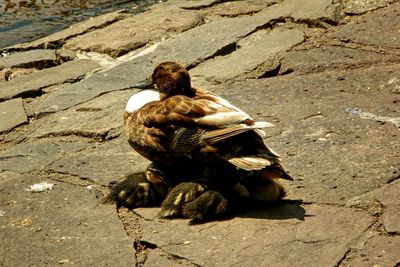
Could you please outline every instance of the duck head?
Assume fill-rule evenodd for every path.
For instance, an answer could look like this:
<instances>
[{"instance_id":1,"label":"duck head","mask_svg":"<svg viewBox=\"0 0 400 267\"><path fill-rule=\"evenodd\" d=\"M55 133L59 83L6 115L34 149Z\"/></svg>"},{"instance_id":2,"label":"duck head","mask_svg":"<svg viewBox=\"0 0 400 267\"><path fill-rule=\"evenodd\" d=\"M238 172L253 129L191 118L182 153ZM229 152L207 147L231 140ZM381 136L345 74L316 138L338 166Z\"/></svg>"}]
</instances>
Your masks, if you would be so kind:
<instances>
[{"instance_id":1,"label":"duck head","mask_svg":"<svg viewBox=\"0 0 400 267\"><path fill-rule=\"evenodd\" d=\"M151 77L135 84L130 87L141 89L141 90L130 97L126 106L126 112L130 114L138 110L148 103L164 99L174 95L185 95L189 97L195 96L195 90L191 87L190 76L188 72L181 64L174 62L163 62L156 66ZM157 91L153 90L157 88Z\"/></svg>"},{"instance_id":2,"label":"duck head","mask_svg":"<svg viewBox=\"0 0 400 267\"><path fill-rule=\"evenodd\" d=\"M191 86L190 76L188 71L180 64L175 62L163 62L156 66L151 77L153 83L160 93L168 96L179 95L185 95L192 98L195 94L195 90Z\"/></svg>"}]
</instances>

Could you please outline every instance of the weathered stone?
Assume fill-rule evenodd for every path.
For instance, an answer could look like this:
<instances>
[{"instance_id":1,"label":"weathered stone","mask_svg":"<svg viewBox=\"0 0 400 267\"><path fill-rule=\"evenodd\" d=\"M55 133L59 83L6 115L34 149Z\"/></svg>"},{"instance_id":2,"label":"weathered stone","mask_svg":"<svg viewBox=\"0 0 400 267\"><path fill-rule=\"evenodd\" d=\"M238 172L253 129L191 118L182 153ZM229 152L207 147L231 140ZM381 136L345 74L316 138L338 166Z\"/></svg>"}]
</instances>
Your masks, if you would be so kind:
<instances>
[{"instance_id":1,"label":"weathered stone","mask_svg":"<svg viewBox=\"0 0 400 267\"><path fill-rule=\"evenodd\" d=\"M400 246L400 236L389 236L379 235L368 240L362 249L352 251L342 264L338 266L352 266L356 267L373 266L396 266L399 264L400 260L398 249Z\"/></svg>"},{"instance_id":2,"label":"weathered stone","mask_svg":"<svg viewBox=\"0 0 400 267\"><path fill-rule=\"evenodd\" d=\"M72 37L83 34L97 28L101 28L108 25L132 15L130 15L126 10L121 10L94 17L86 21L81 22L73 25L68 28L45 37L36 40L31 42L19 44L9 47L6 49L15 50L34 48L57 48L61 46L65 41Z\"/></svg>"},{"instance_id":3,"label":"weathered stone","mask_svg":"<svg viewBox=\"0 0 400 267\"><path fill-rule=\"evenodd\" d=\"M305 205L306 215L302 207L295 205L284 205L271 208L257 210L243 214L238 218L226 221L212 222L200 225L188 226L187 221L177 220L164 222L146 220L142 224L142 240L155 244L159 248L167 252L202 266L232 266L236 265L245 266L335 266L346 252L350 242L366 230L375 220L365 212L347 208L329 206ZM313 253L305 253L305 251L313 251Z\"/></svg>"},{"instance_id":4,"label":"weathered stone","mask_svg":"<svg viewBox=\"0 0 400 267\"><path fill-rule=\"evenodd\" d=\"M0 200L2 213L0 223L0 232L1 244L0 249L2 266L42 266L46 265L55 266L65 264L70 264L78 266L127 266L135 264L134 252L131 241L126 234L123 227L116 214L113 206L98 204L94 191L87 188L60 183L55 183L53 189L43 193L32 193L25 190L32 184L42 182L41 178L28 175L22 176L9 172L1 172L0 177Z\"/></svg>"},{"instance_id":5,"label":"weathered stone","mask_svg":"<svg viewBox=\"0 0 400 267\"><path fill-rule=\"evenodd\" d=\"M56 57L55 50L43 49L32 50L28 51L15 53L0 57L0 70L4 68L19 67L26 67L24 68L35 67L42 68L46 66L50 66L55 64Z\"/></svg>"},{"instance_id":6,"label":"weathered stone","mask_svg":"<svg viewBox=\"0 0 400 267\"><path fill-rule=\"evenodd\" d=\"M342 3L343 5L343 10L346 14L351 15L357 15L361 14L380 8L384 7L388 5L397 1L398 0L347 0Z\"/></svg>"},{"instance_id":7,"label":"weathered stone","mask_svg":"<svg viewBox=\"0 0 400 267\"><path fill-rule=\"evenodd\" d=\"M159 41L163 38L179 33L194 27L202 22L202 18L198 13L191 11L186 11L175 6L165 5L155 5L148 11L119 21L101 29L95 30L68 40L64 46L73 50L90 51L105 53L117 57L135 49L146 45L153 42Z\"/></svg>"},{"instance_id":8,"label":"weathered stone","mask_svg":"<svg viewBox=\"0 0 400 267\"><path fill-rule=\"evenodd\" d=\"M91 145L85 143L25 143L16 145L5 150L0 151L0 171L11 171L19 173L25 173L37 170L41 170L50 164L59 159L66 156L70 153L76 152L86 148Z\"/></svg>"},{"instance_id":9,"label":"weathered stone","mask_svg":"<svg viewBox=\"0 0 400 267\"><path fill-rule=\"evenodd\" d=\"M27 116L24 109L23 102L21 98L10 100L3 102L0 103L0 133L6 131L8 131L19 125L27 122Z\"/></svg>"},{"instance_id":10,"label":"weathered stone","mask_svg":"<svg viewBox=\"0 0 400 267\"><path fill-rule=\"evenodd\" d=\"M1 70L0 71L0 82L4 81L8 81L17 77L33 73L39 71L35 68L5 68Z\"/></svg>"},{"instance_id":11,"label":"weathered stone","mask_svg":"<svg viewBox=\"0 0 400 267\"><path fill-rule=\"evenodd\" d=\"M243 75L247 77L259 77L272 68L268 68L268 66L281 53L300 43L304 40L304 34L298 30L283 30L277 29L270 32L268 31L259 31L243 39L238 42L239 49L225 56L217 57L200 64L189 72L195 77L200 76L205 77L209 80L215 80L219 82L230 79L240 75ZM230 68L226 68L226 66L230 66Z\"/></svg>"},{"instance_id":12,"label":"weathered stone","mask_svg":"<svg viewBox=\"0 0 400 267\"><path fill-rule=\"evenodd\" d=\"M33 93L40 91L42 88L72 80L79 79L87 73L92 70L99 67L99 65L93 61L89 60L76 60L78 61L67 62L61 65L43 70L27 75L21 76L6 82L0 82L0 100L7 99L26 94Z\"/></svg>"},{"instance_id":13,"label":"weathered stone","mask_svg":"<svg viewBox=\"0 0 400 267\"><path fill-rule=\"evenodd\" d=\"M400 64L389 66L370 66L366 69L334 71L300 76L288 75L266 79L250 80L234 83L229 86L216 87L215 91L246 111L257 119L265 119L274 123L276 127L267 130L266 143L283 156L283 164L294 178L295 182L285 183L289 198L298 198L310 202L335 203L345 204L350 198L372 190L381 186L392 179L394 171L400 170L400 163L397 159L400 155L400 141L398 128L389 122L384 124L371 120L366 120L345 111L350 107L362 107L366 111L384 116L394 116L394 112L398 111L398 107L394 100L394 95L382 86L392 79L394 74L400 71Z\"/></svg>"},{"instance_id":14,"label":"weathered stone","mask_svg":"<svg viewBox=\"0 0 400 267\"><path fill-rule=\"evenodd\" d=\"M217 16L235 17L241 15L254 14L265 8L269 6L277 3L277 0L250 0L246 1L229 1L220 3L212 6L206 10L202 10L207 17L208 18L213 15L213 16ZM218 17L214 19L219 19ZM199 2L197 1L192 3Z\"/></svg>"},{"instance_id":15,"label":"weathered stone","mask_svg":"<svg viewBox=\"0 0 400 267\"><path fill-rule=\"evenodd\" d=\"M208 23L182 33L161 43L156 49L149 53L117 66L109 70L97 73L81 82L66 87L62 90L58 90L49 96L43 103L41 108L42 112L52 112L65 109L94 98L104 93L128 87L146 78L150 75L156 64L160 62L171 60L180 62L186 66L195 65L214 55L216 55L256 29L257 27L261 27L269 21L263 16L255 17L241 17L230 19L225 19L218 21ZM57 109L52 108L56 104Z\"/></svg>"},{"instance_id":16,"label":"weathered stone","mask_svg":"<svg viewBox=\"0 0 400 267\"><path fill-rule=\"evenodd\" d=\"M186 260L175 257L159 249L154 249L156 250L151 250L151 252L146 255L145 264L147 266L157 266L161 267L166 266L172 267L193 266L193 264L192 264Z\"/></svg>"},{"instance_id":17,"label":"weathered stone","mask_svg":"<svg viewBox=\"0 0 400 267\"><path fill-rule=\"evenodd\" d=\"M399 180L386 185L374 193L375 198L380 202L383 207L384 211L383 218L383 223L386 231L391 234L400 234L400 223L399 225L400 218L400 180Z\"/></svg>"},{"instance_id":18,"label":"weathered stone","mask_svg":"<svg viewBox=\"0 0 400 267\"><path fill-rule=\"evenodd\" d=\"M336 32L331 35L347 42L350 41L362 45L370 45L375 46L378 48L389 48L396 49L400 48L400 36L392 33L400 31L400 18L398 15L400 7L400 3L394 3L394 4L376 11L372 14L367 16L363 16L352 21L342 27Z\"/></svg>"},{"instance_id":19,"label":"weathered stone","mask_svg":"<svg viewBox=\"0 0 400 267\"><path fill-rule=\"evenodd\" d=\"M330 0L310 0L302 1L301 5L299 5L297 0L291 0L287 1L284 1L282 7L290 7L291 11L291 16L297 21L306 21L321 20L322 22L327 21L331 22L335 22L339 21L339 10L340 4Z\"/></svg>"},{"instance_id":20,"label":"weathered stone","mask_svg":"<svg viewBox=\"0 0 400 267\"><path fill-rule=\"evenodd\" d=\"M305 22L311 24L315 24L327 22L334 23L338 22L340 20L339 11L339 4L329 0L308 0L302 1L301 5L299 5L297 0L286 0L276 5L266 8L258 13L257 15L264 15L267 17L273 16L277 16L285 18L291 18L297 22Z\"/></svg>"},{"instance_id":21,"label":"weathered stone","mask_svg":"<svg viewBox=\"0 0 400 267\"><path fill-rule=\"evenodd\" d=\"M187 9L200 9L212 6L225 1L223 0L207 0L189 1L185 1L183 4L182 1L177 0L173 0L172 3L176 3L180 5L180 7Z\"/></svg>"},{"instance_id":22,"label":"weathered stone","mask_svg":"<svg viewBox=\"0 0 400 267\"><path fill-rule=\"evenodd\" d=\"M71 154L69 156L55 162L48 166L48 170L78 176L85 179L88 179L102 185L108 185L110 181L120 180L125 175L135 172L144 172L149 162L133 150L129 145L125 136L123 138L119 138L108 143L103 144L99 144L92 148L84 151Z\"/></svg>"},{"instance_id":23,"label":"weathered stone","mask_svg":"<svg viewBox=\"0 0 400 267\"><path fill-rule=\"evenodd\" d=\"M110 131L116 130L118 127L120 132L123 122L123 114L127 100L136 90L128 90L124 91L118 91L103 95L87 103L82 104L64 111L54 114L43 119L46 121L43 125L35 130L30 137L56 136L71 135L75 135L91 137L100 139L104 139ZM58 109L57 103L50 106L56 110ZM41 114L41 110L40 106L36 114Z\"/></svg>"},{"instance_id":24,"label":"weathered stone","mask_svg":"<svg viewBox=\"0 0 400 267\"><path fill-rule=\"evenodd\" d=\"M379 53L368 51L353 49L337 46L327 46L323 45L323 46L316 48L304 50L290 51L292 52L287 53L281 61L281 67L280 72L282 73L295 72L297 75L314 72L320 72L328 70L341 69L353 69L362 66L369 66L373 64L400 60L400 56ZM395 85L394 81L392 85Z\"/></svg>"}]
</instances>

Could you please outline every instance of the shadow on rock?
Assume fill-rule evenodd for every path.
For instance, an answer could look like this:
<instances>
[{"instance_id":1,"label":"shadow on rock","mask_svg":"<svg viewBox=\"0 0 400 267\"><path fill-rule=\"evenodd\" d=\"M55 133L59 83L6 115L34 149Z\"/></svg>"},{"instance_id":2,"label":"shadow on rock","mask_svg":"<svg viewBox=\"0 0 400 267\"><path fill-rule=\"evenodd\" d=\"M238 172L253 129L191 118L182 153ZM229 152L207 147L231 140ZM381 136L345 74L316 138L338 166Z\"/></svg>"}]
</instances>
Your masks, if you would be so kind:
<instances>
[{"instance_id":1,"label":"shadow on rock","mask_svg":"<svg viewBox=\"0 0 400 267\"><path fill-rule=\"evenodd\" d=\"M255 208L244 211L236 215L235 217L247 218L270 219L278 220L293 219L304 221L306 217L312 216L310 215L306 215L305 209L301 205L303 200L283 200L278 203L274 204L269 204L271 205L261 207L261 205L256 206Z\"/></svg>"}]
</instances>

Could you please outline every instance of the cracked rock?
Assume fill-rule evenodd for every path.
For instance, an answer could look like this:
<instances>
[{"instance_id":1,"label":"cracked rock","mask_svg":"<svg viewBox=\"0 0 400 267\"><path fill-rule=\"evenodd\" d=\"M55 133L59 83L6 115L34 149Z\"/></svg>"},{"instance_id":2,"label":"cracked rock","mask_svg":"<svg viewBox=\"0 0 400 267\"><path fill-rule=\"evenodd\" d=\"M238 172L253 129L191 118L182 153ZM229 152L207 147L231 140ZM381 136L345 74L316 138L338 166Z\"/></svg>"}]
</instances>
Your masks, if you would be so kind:
<instances>
[{"instance_id":1,"label":"cracked rock","mask_svg":"<svg viewBox=\"0 0 400 267\"><path fill-rule=\"evenodd\" d=\"M375 198L380 202L383 207L384 211L383 216L383 222L386 232L393 234L400 234L400 223L399 225L400 219L400 180L390 183L379 189L374 193Z\"/></svg>"},{"instance_id":2,"label":"cracked rock","mask_svg":"<svg viewBox=\"0 0 400 267\"><path fill-rule=\"evenodd\" d=\"M182 33L161 43L154 51L119 65L109 70L101 72L95 73L90 77L78 83L75 83L53 93L41 105L55 111L62 110L90 100L104 93L122 89L130 86L148 77L159 62L171 60L179 62L187 66L195 65L216 54L233 44L256 29L268 23L264 16L255 17L241 17L221 20L204 24ZM58 101L58 107L53 109L51 102ZM241 28L236 26L241 24Z\"/></svg>"},{"instance_id":3,"label":"cracked rock","mask_svg":"<svg viewBox=\"0 0 400 267\"><path fill-rule=\"evenodd\" d=\"M134 151L129 145L125 137L112 140L111 142L103 144L99 144L90 149L84 150L86 151L74 153L52 164L48 168L48 170L78 176L82 179L89 179L99 184L107 186L111 181L120 180L123 176L133 172L143 172L149 163L148 161Z\"/></svg>"},{"instance_id":4,"label":"cracked rock","mask_svg":"<svg viewBox=\"0 0 400 267\"><path fill-rule=\"evenodd\" d=\"M58 112L43 119L46 123L42 126L36 129L30 136L35 137L56 136L75 135L94 138L99 140L105 139L110 131L117 130L114 134L118 135L121 131L123 120L123 114L127 100L136 90L127 90L125 91L118 91L103 95L87 103L82 104L64 111ZM45 111L50 112L49 108L57 109L59 105L64 104L58 99L53 99L55 102L46 102L46 106L39 106L35 114L40 114Z\"/></svg>"},{"instance_id":5,"label":"cracked rock","mask_svg":"<svg viewBox=\"0 0 400 267\"><path fill-rule=\"evenodd\" d=\"M142 231L142 239L155 244L161 249L169 253L180 257L202 266L218 265L227 266L239 265L244 266L269 266L272 262L274 266L314 266L316 262L321 266L333 266L347 250L347 244L352 240L357 237L370 226L373 220L366 212L345 208L330 206L308 205L304 207L306 211L302 221L296 218L297 210L302 207L295 205L286 205L265 209L261 209L243 214L231 220L207 223L200 225L188 226L186 221L174 220L166 222L148 221L143 222ZM310 250L314 253L304 253Z\"/></svg>"},{"instance_id":6,"label":"cracked rock","mask_svg":"<svg viewBox=\"0 0 400 267\"><path fill-rule=\"evenodd\" d=\"M15 78L9 81L0 82L0 100L8 99L23 95L39 93L41 89L53 85L60 84L67 81L77 79L83 76L90 71L99 67L98 64L91 60L78 60L76 61L70 61L58 66L46 69L30 74Z\"/></svg>"},{"instance_id":7,"label":"cracked rock","mask_svg":"<svg viewBox=\"0 0 400 267\"><path fill-rule=\"evenodd\" d=\"M124 266L135 262L132 244L125 232L123 226L116 215L114 206L108 205L99 205L94 192L82 187L59 183L50 191L39 194L33 194L23 189L42 180L29 174L23 176L10 172L1 172L0 177L0 202L5 213L0 222L0 234L2 242L1 251L1 261L3 266L28 266L33 265L42 266L46 265L57 266L62 263L86 266Z\"/></svg>"},{"instance_id":8,"label":"cracked rock","mask_svg":"<svg viewBox=\"0 0 400 267\"><path fill-rule=\"evenodd\" d=\"M391 33L400 31L400 17L399 15L400 3L395 3L387 7L379 10L368 16L362 16L350 22L342 27L336 32L331 35L347 42L352 42L361 45L372 45L378 49L383 48L396 49L400 48L400 36ZM379 38L375 37L379 36Z\"/></svg>"},{"instance_id":9,"label":"cracked rock","mask_svg":"<svg viewBox=\"0 0 400 267\"><path fill-rule=\"evenodd\" d=\"M201 16L197 13L180 9L175 6L161 5L156 5L149 10L143 13L123 19L106 27L92 31L83 35L78 36L67 41L65 45L68 49L104 53L114 57L120 56L128 52L156 41L160 41L161 39L184 31L194 27L202 22Z\"/></svg>"},{"instance_id":10,"label":"cracked rock","mask_svg":"<svg viewBox=\"0 0 400 267\"><path fill-rule=\"evenodd\" d=\"M398 266L400 259L398 249L400 246L400 236L389 236L379 235L368 240L366 244L360 249L350 252L349 254L342 262L339 266L347 266L362 267L367 265L370 266Z\"/></svg>"},{"instance_id":11,"label":"cracked rock","mask_svg":"<svg viewBox=\"0 0 400 267\"><path fill-rule=\"evenodd\" d=\"M190 71L191 75L195 78L199 76L204 77L208 80L215 80L219 82L233 78L242 74L246 75L248 77L258 77L263 75L268 70L272 68L267 65L274 62L274 58L281 53L300 43L304 40L304 34L298 30L286 30L277 29L270 31L259 31L239 41L238 44L239 48L228 55L217 57L200 64L195 68ZM226 66L230 66L230 68L226 68Z\"/></svg>"},{"instance_id":12,"label":"cracked rock","mask_svg":"<svg viewBox=\"0 0 400 267\"><path fill-rule=\"evenodd\" d=\"M31 171L44 169L46 166L70 153L78 151L90 146L89 144L85 143L25 143L16 145L4 150L0 151L0 171L12 171L18 173L26 173Z\"/></svg>"},{"instance_id":13,"label":"cracked rock","mask_svg":"<svg viewBox=\"0 0 400 267\"><path fill-rule=\"evenodd\" d=\"M39 69L50 66L55 65L56 57L55 50L45 49L37 49L33 50L15 53L1 57L0 58L0 70L4 68L27 68L34 67Z\"/></svg>"},{"instance_id":14,"label":"cracked rock","mask_svg":"<svg viewBox=\"0 0 400 267\"><path fill-rule=\"evenodd\" d=\"M27 115L26 115L23 103L22 98L16 98L18 99L14 99L3 102L0 103L0 133L3 132L8 131L14 128L15 127L27 122Z\"/></svg>"}]
</instances>

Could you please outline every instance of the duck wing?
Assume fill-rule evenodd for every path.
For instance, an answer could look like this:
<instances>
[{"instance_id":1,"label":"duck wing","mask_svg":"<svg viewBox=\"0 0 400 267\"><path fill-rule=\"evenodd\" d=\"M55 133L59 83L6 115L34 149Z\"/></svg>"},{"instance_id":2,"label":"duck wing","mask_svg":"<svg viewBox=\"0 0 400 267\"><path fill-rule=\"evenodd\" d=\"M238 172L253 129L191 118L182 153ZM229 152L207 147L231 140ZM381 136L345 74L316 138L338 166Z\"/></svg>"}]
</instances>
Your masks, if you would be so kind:
<instances>
[{"instance_id":1,"label":"duck wing","mask_svg":"<svg viewBox=\"0 0 400 267\"><path fill-rule=\"evenodd\" d=\"M248 114L231 104L227 101L211 93L206 93L203 91L192 98L180 95L169 97L164 100L151 103L138 112L146 112L145 116L140 116L145 118L143 124L149 128L156 128L169 127L175 129L170 132L168 141L170 152L184 153L203 146L215 144L245 132L253 130L262 136L263 132L262 129L273 125L267 122L256 122L252 120Z\"/></svg>"}]
</instances>

